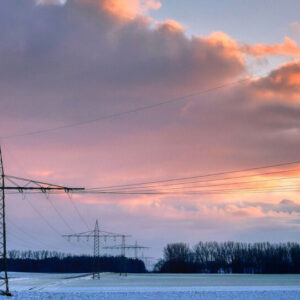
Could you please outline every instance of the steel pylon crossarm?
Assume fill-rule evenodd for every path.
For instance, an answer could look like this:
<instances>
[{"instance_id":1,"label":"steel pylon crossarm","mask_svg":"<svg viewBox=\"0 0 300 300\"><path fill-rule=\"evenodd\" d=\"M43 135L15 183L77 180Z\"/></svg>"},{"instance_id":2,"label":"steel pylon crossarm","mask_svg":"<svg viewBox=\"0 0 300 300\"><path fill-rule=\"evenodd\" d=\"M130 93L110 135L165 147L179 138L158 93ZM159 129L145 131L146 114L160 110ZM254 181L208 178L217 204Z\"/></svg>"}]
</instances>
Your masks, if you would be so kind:
<instances>
[{"instance_id":1,"label":"steel pylon crossarm","mask_svg":"<svg viewBox=\"0 0 300 300\"><path fill-rule=\"evenodd\" d=\"M119 245L109 246L104 247L104 249L121 249L121 256L125 256L125 250L135 250L135 258L137 258L138 257L137 252L139 250L148 249L151 247L143 246L139 245L136 243L133 245L126 244L124 239L123 238L123 243Z\"/></svg>"},{"instance_id":2,"label":"steel pylon crossarm","mask_svg":"<svg viewBox=\"0 0 300 300\"><path fill-rule=\"evenodd\" d=\"M30 191L35 192L41 192L46 193L50 192L53 193L58 192L71 193L75 191L81 191L85 190L84 188L70 187L55 184L38 181L30 179L23 178L9 175L4 175L5 180L8 184L5 186L5 190L20 192L26 192Z\"/></svg>"}]
</instances>

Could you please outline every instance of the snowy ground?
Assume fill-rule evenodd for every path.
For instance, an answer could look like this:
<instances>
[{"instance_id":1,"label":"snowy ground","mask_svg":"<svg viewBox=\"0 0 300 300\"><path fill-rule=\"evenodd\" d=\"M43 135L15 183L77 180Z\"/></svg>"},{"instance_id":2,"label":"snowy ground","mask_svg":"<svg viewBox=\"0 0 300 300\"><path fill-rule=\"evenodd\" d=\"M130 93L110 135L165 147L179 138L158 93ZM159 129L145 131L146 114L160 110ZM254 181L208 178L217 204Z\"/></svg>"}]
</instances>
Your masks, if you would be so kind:
<instances>
[{"instance_id":1,"label":"snowy ground","mask_svg":"<svg viewBox=\"0 0 300 300\"><path fill-rule=\"evenodd\" d=\"M91 300L99 299L112 300L152 300L157 299L188 300L192 299L211 300L228 299L232 300L237 299L265 299L270 300L276 299L289 300L300 299L300 275L214 275L198 274L194 275L148 274L121 276L117 274L107 273L101 275L101 280L92 280L90 275L84 274L44 274L22 273L10 273L10 287L13 294L12 300L19 299L28 299L51 300L49 299L70 300L84 299Z\"/></svg>"}]
</instances>

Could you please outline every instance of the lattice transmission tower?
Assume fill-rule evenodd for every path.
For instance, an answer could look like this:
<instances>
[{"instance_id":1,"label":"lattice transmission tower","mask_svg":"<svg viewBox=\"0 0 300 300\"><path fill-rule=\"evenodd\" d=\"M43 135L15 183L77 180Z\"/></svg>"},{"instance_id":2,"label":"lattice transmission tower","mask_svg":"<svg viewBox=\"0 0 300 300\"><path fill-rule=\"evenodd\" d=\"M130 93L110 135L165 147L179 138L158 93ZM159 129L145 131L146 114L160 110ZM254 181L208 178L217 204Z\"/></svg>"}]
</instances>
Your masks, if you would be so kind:
<instances>
[{"instance_id":1,"label":"lattice transmission tower","mask_svg":"<svg viewBox=\"0 0 300 300\"><path fill-rule=\"evenodd\" d=\"M3 157L2 155L1 144L0 146L0 175L1 179L0 184L0 243L1 274L3 271L3 276L0 276L1 287L4 285L4 290L0 290L2 295L11 296L9 289L9 280L7 272L7 250L6 237L7 239L5 214L6 214L5 206L6 194L25 193L35 194L36 193L70 193L74 191L81 191L85 188L73 188L52 184L29 179L22 178L14 176L6 175L4 171Z\"/></svg>"},{"instance_id":2,"label":"lattice transmission tower","mask_svg":"<svg viewBox=\"0 0 300 300\"><path fill-rule=\"evenodd\" d=\"M125 243L125 237L127 237L123 235L122 237L122 241L120 245L110 246L102 247L105 249L120 249L121 251L121 256L124 257L126 256L126 250L134 249L134 255L137 260L138 256L138 250L148 249L151 247L149 247L138 245L137 240L134 245L130 245Z\"/></svg>"},{"instance_id":3,"label":"lattice transmission tower","mask_svg":"<svg viewBox=\"0 0 300 300\"><path fill-rule=\"evenodd\" d=\"M126 244L125 240L126 236L124 235L122 235L121 244L113 246L107 246L102 248L107 249L112 249L110 250L119 249L121 250L121 257L123 257L124 258L120 274L121 277L122 273L126 276L127 276L127 271L126 254L126 250L134 250L135 257L137 260L138 256L138 250L148 249L151 247L149 247L138 245L137 240L134 245L132 245Z\"/></svg>"},{"instance_id":4,"label":"lattice transmission tower","mask_svg":"<svg viewBox=\"0 0 300 300\"><path fill-rule=\"evenodd\" d=\"M107 238L111 238L115 240L119 238L129 237L129 235L114 233L100 230L99 227L98 220L96 220L94 230L85 232L72 234L64 235L62 236L69 240L72 238L76 238L78 242L81 238L85 238L88 243L89 239L89 238L93 238L94 247L93 258L93 279L100 279L100 240L102 237L106 243Z\"/></svg>"}]
</instances>

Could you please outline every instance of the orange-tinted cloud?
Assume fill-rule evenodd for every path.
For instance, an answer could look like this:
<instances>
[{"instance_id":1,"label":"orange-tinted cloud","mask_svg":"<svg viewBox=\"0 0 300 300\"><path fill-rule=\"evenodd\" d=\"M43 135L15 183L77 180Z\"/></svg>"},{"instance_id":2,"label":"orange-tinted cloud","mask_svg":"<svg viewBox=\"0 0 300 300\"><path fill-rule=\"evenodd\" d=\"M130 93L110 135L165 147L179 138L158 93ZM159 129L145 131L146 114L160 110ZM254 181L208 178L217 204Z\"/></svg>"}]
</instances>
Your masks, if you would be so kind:
<instances>
[{"instance_id":1,"label":"orange-tinted cloud","mask_svg":"<svg viewBox=\"0 0 300 300\"><path fill-rule=\"evenodd\" d=\"M241 63L242 64L244 63L244 59L240 50L237 42L224 32L215 32L213 33L207 37L203 38L206 41L211 45L216 48L219 48L224 54L228 59L231 58L238 59Z\"/></svg>"},{"instance_id":2,"label":"orange-tinted cloud","mask_svg":"<svg viewBox=\"0 0 300 300\"><path fill-rule=\"evenodd\" d=\"M78 0L84 2L94 5L98 6L100 9L105 11L112 15L122 19L134 19L138 15L145 14L148 10L152 9L156 10L161 7L161 3L156 0Z\"/></svg>"},{"instance_id":3,"label":"orange-tinted cloud","mask_svg":"<svg viewBox=\"0 0 300 300\"><path fill-rule=\"evenodd\" d=\"M262 92L264 96L271 97L278 96L283 97L287 100L291 100L300 99L300 60L288 63L281 66L272 72L267 76L258 80L253 82L254 87L260 92Z\"/></svg>"},{"instance_id":4,"label":"orange-tinted cloud","mask_svg":"<svg viewBox=\"0 0 300 300\"><path fill-rule=\"evenodd\" d=\"M178 22L174 20L170 19L167 20L163 22L158 23L157 26L158 30L170 32L183 32L184 30L183 26Z\"/></svg>"},{"instance_id":5,"label":"orange-tinted cloud","mask_svg":"<svg viewBox=\"0 0 300 300\"><path fill-rule=\"evenodd\" d=\"M241 51L246 54L254 56L259 56L278 55L282 55L287 56L296 57L300 56L300 48L296 41L295 41L288 37L285 37L283 43L271 45L263 44L255 44L253 45L245 44L240 47Z\"/></svg>"}]
</instances>

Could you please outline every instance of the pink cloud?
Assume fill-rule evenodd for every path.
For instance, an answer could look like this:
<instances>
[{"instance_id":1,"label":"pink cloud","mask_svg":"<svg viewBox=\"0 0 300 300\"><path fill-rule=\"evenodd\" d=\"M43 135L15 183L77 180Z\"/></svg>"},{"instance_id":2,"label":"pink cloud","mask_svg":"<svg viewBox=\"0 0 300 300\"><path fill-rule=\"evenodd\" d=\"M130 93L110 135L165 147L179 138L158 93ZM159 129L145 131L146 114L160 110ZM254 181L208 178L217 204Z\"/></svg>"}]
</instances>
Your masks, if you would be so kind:
<instances>
[{"instance_id":1,"label":"pink cloud","mask_svg":"<svg viewBox=\"0 0 300 300\"><path fill-rule=\"evenodd\" d=\"M263 78L257 80L253 82L253 85L258 92L262 93L262 96L268 97L269 99L273 99L279 96L281 98L285 101L300 101L300 60L288 63L287 63L274 70L267 76Z\"/></svg>"},{"instance_id":2,"label":"pink cloud","mask_svg":"<svg viewBox=\"0 0 300 300\"><path fill-rule=\"evenodd\" d=\"M134 19L136 16L145 14L149 10L158 10L161 6L161 2L154 0L77 0L84 3L88 3L88 4L96 6L100 9L105 11L114 16L121 19L127 20Z\"/></svg>"},{"instance_id":3,"label":"pink cloud","mask_svg":"<svg viewBox=\"0 0 300 300\"><path fill-rule=\"evenodd\" d=\"M256 44L252 45L246 44L241 45L240 50L247 55L258 56L281 55L295 57L299 57L300 55L300 48L296 41L295 41L288 37L285 37L283 43L275 44L271 45L265 44Z\"/></svg>"},{"instance_id":4,"label":"pink cloud","mask_svg":"<svg viewBox=\"0 0 300 300\"><path fill-rule=\"evenodd\" d=\"M33 171L29 171L28 173L30 176L34 176L36 178L40 178L38 177L43 178L41 177L47 178L51 177L52 174L53 176L53 171L37 170L31 170Z\"/></svg>"}]
</instances>

